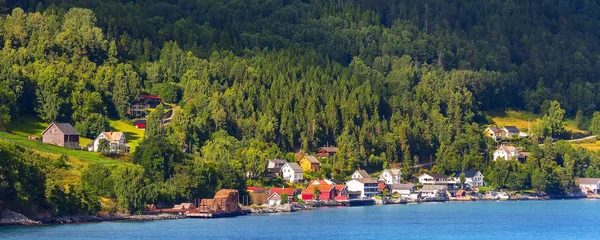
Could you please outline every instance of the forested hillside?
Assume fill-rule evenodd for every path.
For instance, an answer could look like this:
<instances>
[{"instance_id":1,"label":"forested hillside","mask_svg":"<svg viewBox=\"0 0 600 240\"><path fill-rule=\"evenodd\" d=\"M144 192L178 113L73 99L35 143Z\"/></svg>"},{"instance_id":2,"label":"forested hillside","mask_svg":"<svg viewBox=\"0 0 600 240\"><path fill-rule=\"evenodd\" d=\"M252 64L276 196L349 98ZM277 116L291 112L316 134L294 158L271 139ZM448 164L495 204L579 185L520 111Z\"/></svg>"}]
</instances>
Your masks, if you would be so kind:
<instances>
[{"instance_id":1,"label":"forested hillside","mask_svg":"<svg viewBox=\"0 0 600 240\"><path fill-rule=\"evenodd\" d=\"M326 144L339 146L339 152L322 174L334 173L341 178L359 166L379 168L401 162L407 178L411 176L409 167L419 162L438 162L433 171L449 173L464 169L494 170L494 164L488 164L491 143L481 135L488 110L509 108L543 114L560 109L569 117L578 113L587 118L600 109L600 43L600 4L587 0L514 1L434 0L404 1L382 0L309 1L291 0L255 1L189 0L151 1L84 0L0 1L0 129L23 116L35 115L47 122L71 122L82 135L91 138L108 128L108 119L130 119L127 112L130 103L144 93L161 95L165 101L177 104L183 108L166 128L150 124L158 114L150 117L146 137L133 156L133 162L144 166L146 179L163 184L154 188L156 199L167 201L210 195L217 187L244 188L247 180L261 179L267 159L276 157L293 159L291 152L302 150L310 152ZM535 187L558 192L573 189L573 177L596 176L600 165L593 155L566 146L557 150L536 148L529 166L501 166L524 181L509 186L517 188ZM497 177L498 185L504 186L507 174ZM570 156L568 161L554 160L557 154ZM184 154L180 149L192 149L191 154Z\"/></svg>"}]
</instances>

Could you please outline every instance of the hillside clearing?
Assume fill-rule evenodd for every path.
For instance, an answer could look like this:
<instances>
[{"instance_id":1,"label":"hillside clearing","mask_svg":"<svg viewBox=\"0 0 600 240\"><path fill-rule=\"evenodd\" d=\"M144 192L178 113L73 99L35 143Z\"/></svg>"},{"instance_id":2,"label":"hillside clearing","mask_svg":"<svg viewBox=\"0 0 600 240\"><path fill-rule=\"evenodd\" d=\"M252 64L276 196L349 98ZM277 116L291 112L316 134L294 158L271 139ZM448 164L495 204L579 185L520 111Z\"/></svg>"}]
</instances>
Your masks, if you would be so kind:
<instances>
[{"instance_id":1,"label":"hillside clearing","mask_svg":"<svg viewBox=\"0 0 600 240\"><path fill-rule=\"evenodd\" d=\"M107 165L116 165L121 164L124 162L102 156L98 153L79 150L70 149L52 145L46 144L36 141L30 140L25 137L0 131L0 140L6 140L22 146L30 148L43 153L48 154L51 156L60 156L62 153L72 158L78 159L81 161L89 163L99 163Z\"/></svg>"},{"instance_id":2,"label":"hillside clearing","mask_svg":"<svg viewBox=\"0 0 600 240\"><path fill-rule=\"evenodd\" d=\"M36 117L30 116L22 116L17 119L7 126L7 129L10 133L27 138L28 136L32 136L40 138L42 133L50 124L46 123L40 119ZM80 136L80 146L86 146L94 141L91 139Z\"/></svg>"},{"instance_id":3,"label":"hillside clearing","mask_svg":"<svg viewBox=\"0 0 600 240\"><path fill-rule=\"evenodd\" d=\"M133 153L139 144L143 139L144 135L144 130L139 129L134 126L131 124L122 120L110 120L109 123L112 132L113 131L118 132L122 132L126 135L126 140L130 147L130 151Z\"/></svg>"},{"instance_id":4,"label":"hillside clearing","mask_svg":"<svg viewBox=\"0 0 600 240\"><path fill-rule=\"evenodd\" d=\"M515 126L520 129L528 129L534 125L537 120L541 120L542 116L530 112L524 111L507 110L505 111L487 111L488 115L492 118L493 124L499 127L510 126ZM587 131L579 129L576 125L574 119L567 118L565 121L565 128L568 132L585 134Z\"/></svg>"}]
</instances>

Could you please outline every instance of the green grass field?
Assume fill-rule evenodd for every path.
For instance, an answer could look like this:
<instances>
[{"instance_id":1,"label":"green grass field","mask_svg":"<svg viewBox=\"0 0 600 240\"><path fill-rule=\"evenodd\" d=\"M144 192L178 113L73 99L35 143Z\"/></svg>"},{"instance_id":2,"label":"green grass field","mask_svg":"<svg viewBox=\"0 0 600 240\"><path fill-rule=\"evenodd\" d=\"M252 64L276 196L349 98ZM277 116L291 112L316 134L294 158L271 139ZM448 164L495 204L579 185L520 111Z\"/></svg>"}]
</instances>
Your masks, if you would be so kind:
<instances>
[{"instance_id":1,"label":"green grass field","mask_svg":"<svg viewBox=\"0 0 600 240\"><path fill-rule=\"evenodd\" d=\"M79 150L75 150L52 145L46 144L28 139L25 137L0 131L0 140L6 140L25 147L31 148L35 150L49 155L53 155L58 156L62 154L66 154L67 156L91 163L99 163L109 165L116 165L121 164L124 162L102 156L98 153Z\"/></svg>"},{"instance_id":2,"label":"green grass field","mask_svg":"<svg viewBox=\"0 0 600 240\"><path fill-rule=\"evenodd\" d=\"M34 136L40 138L42 133L50 124L44 122L40 119L36 117L30 116L23 116L16 119L7 127L8 131L13 134L27 138L29 136ZM80 146L86 146L94 141L88 138L80 137Z\"/></svg>"},{"instance_id":3,"label":"green grass field","mask_svg":"<svg viewBox=\"0 0 600 240\"><path fill-rule=\"evenodd\" d=\"M111 130L114 131L121 132L125 133L127 142L130 146L131 150L131 152L134 152L137 147L142 140L143 140L144 134L144 130L141 130L129 123L121 120L110 120L109 122Z\"/></svg>"},{"instance_id":4,"label":"green grass field","mask_svg":"<svg viewBox=\"0 0 600 240\"><path fill-rule=\"evenodd\" d=\"M524 111L507 110L505 111L488 111L488 115L492 118L493 124L500 127L509 126L515 126L520 129L528 128L533 126L535 122L541 120L542 116L530 112ZM577 133L585 133L587 132L576 127L574 119L567 118L565 121L565 129L570 132Z\"/></svg>"},{"instance_id":5,"label":"green grass field","mask_svg":"<svg viewBox=\"0 0 600 240\"><path fill-rule=\"evenodd\" d=\"M521 129L528 127L528 120L531 120L531 126L533 126L536 121L541 121L541 116L525 111L520 111L508 110L506 111L489 111L488 114L493 120L493 124L500 127L507 126L515 126ZM574 119L568 118L564 120L565 124L565 129L569 132L581 135L581 134L585 135L588 134L587 131L579 129L576 125ZM600 151L600 141L595 141L597 142L572 143L573 146L579 146L589 150L597 152Z\"/></svg>"},{"instance_id":6,"label":"green grass field","mask_svg":"<svg viewBox=\"0 0 600 240\"><path fill-rule=\"evenodd\" d=\"M40 138L42 133L46 128L49 125L38 118L33 116L23 116L16 119L6 129L12 134L24 137L33 136ZM124 132L126 136L127 142L130 145L132 153L143 138L144 134L144 131L136 128L130 123L120 120L110 120L109 123L111 131ZM80 137L80 146L86 146L94 141L93 139Z\"/></svg>"}]
</instances>

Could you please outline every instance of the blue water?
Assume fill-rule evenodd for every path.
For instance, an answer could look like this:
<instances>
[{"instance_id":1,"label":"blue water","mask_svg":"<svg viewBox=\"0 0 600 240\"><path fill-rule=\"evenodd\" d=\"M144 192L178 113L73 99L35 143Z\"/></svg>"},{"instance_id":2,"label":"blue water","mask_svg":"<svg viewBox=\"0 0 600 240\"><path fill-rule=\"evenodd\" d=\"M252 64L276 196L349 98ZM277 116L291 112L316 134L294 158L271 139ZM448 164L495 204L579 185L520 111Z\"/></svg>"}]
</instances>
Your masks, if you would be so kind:
<instances>
[{"instance_id":1,"label":"blue water","mask_svg":"<svg viewBox=\"0 0 600 240\"><path fill-rule=\"evenodd\" d=\"M600 239L598 224L600 217L600 200L554 200L552 201L509 201L499 202L491 201L439 203L356 207L323 208L312 211L290 213L255 215L221 219L190 219L136 222L110 222L29 227L0 227L0 240L15 239L158 239L340 239L536 239Z\"/></svg>"}]
</instances>

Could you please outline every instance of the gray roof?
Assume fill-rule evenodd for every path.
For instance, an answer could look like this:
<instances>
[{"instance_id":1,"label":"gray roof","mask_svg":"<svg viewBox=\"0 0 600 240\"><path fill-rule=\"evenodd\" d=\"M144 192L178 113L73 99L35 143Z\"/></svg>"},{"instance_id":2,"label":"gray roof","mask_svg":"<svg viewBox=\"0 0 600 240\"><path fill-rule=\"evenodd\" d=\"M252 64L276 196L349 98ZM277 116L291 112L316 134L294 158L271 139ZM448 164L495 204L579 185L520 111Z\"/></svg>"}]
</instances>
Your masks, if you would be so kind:
<instances>
[{"instance_id":1,"label":"gray roof","mask_svg":"<svg viewBox=\"0 0 600 240\"><path fill-rule=\"evenodd\" d=\"M354 171L357 172L364 178L370 178L370 175L364 170L359 169L359 170Z\"/></svg>"},{"instance_id":2,"label":"gray roof","mask_svg":"<svg viewBox=\"0 0 600 240\"><path fill-rule=\"evenodd\" d=\"M63 134L68 135L79 135L79 134L73 127L70 123L51 123L42 133L42 135L53 125L57 126Z\"/></svg>"},{"instance_id":3,"label":"gray roof","mask_svg":"<svg viewBox=\"0 0 600 240\"><path fill-rule=\"evenodd\" d=\"M494 127L488 127L492 132L496 133L500 133L503 131L501 129Z\"/></svg>"},{"instance_id":4,"label":"gray roof","mask_svg":"<svg viewBox=\"0 0 600 240\"><path fill-rule=\"evenodd\" d=\"M475 170L463 170L465 171L460 171L455 174L454 177L460 177L461 173L464 173L465 175L465 177L470 178L474 177L479 171Z\"/></svg>"},{"instance_id":5,"label":"gray roof","mask_svg":"<svg viewBox=\"0 0 600 240\"><path fill-rule=\"evenodd\" d=\"M302 169L297 163L287 162L286 165L289 165L293 170L297 172L301 172L303 171Z\"/></svg>"},{"instance_id":6,"label":"gray roof","mask_svg":"<svg viewBox=\"0 0 600 240\"><path fill-rule=\"evenodd\" d=\"M310 163L317 164L321 164L320 161L319 161L313 156L309 155L304 157L308 160L309 160Z\"/></svg>"},{"instance_id":7,"label":"gray roof","mask_svg":"<svg viewBox=\"0 0 600 240\"><path fill-rule=\"evenodd\" d=\"M509 132L514 132L519 133L520 131L517 127L513 126L505 126L504 129L505 129Z\"/></svg>"},{"instance_id":8,"label":"gray roof","mask_svg":"<svg viewBox=\"0 0 600 240\"><path fill-rule=\"evenodd\" d=\"M279 164L283 164L287 163L287 161L279 159L271 159L268 161Z\"/></svg>"},{"instance_id":9,"label":"gray roof","mask_svg":"<svg viewBox=\"0 0 600 240\"><path fill-rule=\"evenodd\" d=\"M412 190L414 188L414 184L393 184L392 186L392 190Z\"/></svg>"},{"instance_id":10,"label":"gray roof","mask_svg":"<svg viewBox=\"0 0 600 240\"><path fill-rule=\"evenodd\" d=\"M69 135L79 135L78 131L75 130L73 126L69 123L55 123L55 124L64 134Z\"/></svg>"}]
</instances>

